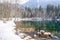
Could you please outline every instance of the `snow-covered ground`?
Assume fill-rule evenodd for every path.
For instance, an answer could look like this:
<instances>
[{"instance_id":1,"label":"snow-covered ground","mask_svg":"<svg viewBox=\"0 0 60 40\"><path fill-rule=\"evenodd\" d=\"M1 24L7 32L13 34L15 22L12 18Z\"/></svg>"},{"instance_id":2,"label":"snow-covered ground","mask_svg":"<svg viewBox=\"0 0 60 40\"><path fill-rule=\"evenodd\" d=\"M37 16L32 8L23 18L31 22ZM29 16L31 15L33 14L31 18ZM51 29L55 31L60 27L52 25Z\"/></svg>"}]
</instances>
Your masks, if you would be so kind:
<instances>
[{"instance_id":1,"label":"snow-covered ground","mask_svg":"<svg viewBox=\"0 0 60 40\"><path fill-rule=\"evenodd\" d=\"M1 19L0 21L0 40L23 40L25 39L21 39L17 34L16 36L14 28L16 27L14 27L15 25L14 21L12 20L13 21L10 20L5 22L7 23L4 23Z\"/></svg>"}]
</instances>

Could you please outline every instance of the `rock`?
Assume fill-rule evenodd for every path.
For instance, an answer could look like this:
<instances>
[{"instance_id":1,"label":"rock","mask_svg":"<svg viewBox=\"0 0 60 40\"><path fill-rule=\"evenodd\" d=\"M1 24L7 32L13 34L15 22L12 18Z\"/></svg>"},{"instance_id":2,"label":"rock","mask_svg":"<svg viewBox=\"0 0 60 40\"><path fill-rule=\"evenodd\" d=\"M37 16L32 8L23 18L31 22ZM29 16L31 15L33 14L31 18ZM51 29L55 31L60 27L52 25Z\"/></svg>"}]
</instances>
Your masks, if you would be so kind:
<instances>
[{"instance_id":1,"label":"rock","mask_svg":"<svg viewBox=\"0 0 60 40\"><path fill-rule=\"evenodd\" d=\"M45 32L44 35L46 38L50 38L54 36L49 32Z\"/></svg>"},{"instance_id":2,"label":"rock","mask_svg":"<svg viewBox=\"0 0 60 40\"><path fill-rule=\"evenodd\" d=\"M37 38L37 36L38 35L34 34L34 38Z\"/></svg>"},{"instance_id":3,"label":"rock","mask_svg":"<svg viewBox=\"0 0 60 40\"><path fill-rule=\"evenodd\" d=\"M19 35L23 40L27 35L23 33L20 33Z\"/></svg>"},{"instance_id":4,"label":"rock","mask_svg":"<svg viewBox=\"0 0 60 40\"><path fill-rule=\"evenodd\" d=\"M45 32L44 30L40 30L40 35L43 36Z\"/></svg>"},{"instance_id":5,"label":"rock","mask_svg":"<svg viewBox=\"0 0 60 40\"><path fill-rule=\"evenodd\" d=\"M30 36L28 36L23 39L27 40L31 40L33 38Z\"/></svg>"}]
</instances>

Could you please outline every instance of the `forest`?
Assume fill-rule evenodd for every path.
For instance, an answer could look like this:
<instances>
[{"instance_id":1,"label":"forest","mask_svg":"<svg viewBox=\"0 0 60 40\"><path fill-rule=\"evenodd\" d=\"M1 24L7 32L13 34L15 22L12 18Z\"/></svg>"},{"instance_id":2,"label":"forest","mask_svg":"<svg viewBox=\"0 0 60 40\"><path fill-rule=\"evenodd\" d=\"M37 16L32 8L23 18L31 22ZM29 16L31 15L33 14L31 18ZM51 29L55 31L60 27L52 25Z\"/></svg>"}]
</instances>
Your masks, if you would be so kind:
<instances>
[{"instance_id":1,"label":"forest","mask_svg":"<svg viewBox=\"0 0 60 40\"><path fill-rule=\"evenodd\" d=\"M45 19L43 18L48 19L60 19L60 5L57 6L49 4L44 8L41 6L38 7L40 8L35 7L37 8L26 7L28 6L24 7L18 7L21 5L17 4L13 4L5 3L0 3L0 17L5 18L9 17L20 18L32 18L37 17L41 18Z\"/></svg>"}]
</instances>

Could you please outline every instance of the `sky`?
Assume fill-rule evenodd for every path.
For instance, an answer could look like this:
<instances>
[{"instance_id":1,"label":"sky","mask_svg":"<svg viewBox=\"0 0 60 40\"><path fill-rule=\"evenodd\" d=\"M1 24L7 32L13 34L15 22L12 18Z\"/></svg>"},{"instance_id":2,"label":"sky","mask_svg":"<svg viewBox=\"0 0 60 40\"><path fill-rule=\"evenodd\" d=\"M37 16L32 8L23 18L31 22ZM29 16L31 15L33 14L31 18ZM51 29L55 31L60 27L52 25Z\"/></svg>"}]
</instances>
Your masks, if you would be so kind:
<instances>
[{"instance_id":1,"label":"sky","mask_svg":"<svg viewBox=\"0 0 60 40\"><path fill-rule=\"evenodd\" d=\"M60 4L60 0L4 0L0 0L0 3L6 2L10 3L15 4L16 2L17 1L17 3L21 5L22 6L24 6L35 7L39 5L42 5L43 7L47 5L48 4L52 4L56 5Z\"/></svg>"},{"instance_id":2,"label":"sky","mask_svg":"<svg viewBox=\"0 0 60 40\"><path fill-rule=\"evenodd\" d=\"M31 1L34 2L32 1L36 2L38 1L39 2L43 2L41 1L46 2L53 2L60 1L60 0L1 0L0 1L2 3L5 1L5 2L14 3L17 1L18 4L24 4L30 1Z\"/></svg>"}]
</instances>

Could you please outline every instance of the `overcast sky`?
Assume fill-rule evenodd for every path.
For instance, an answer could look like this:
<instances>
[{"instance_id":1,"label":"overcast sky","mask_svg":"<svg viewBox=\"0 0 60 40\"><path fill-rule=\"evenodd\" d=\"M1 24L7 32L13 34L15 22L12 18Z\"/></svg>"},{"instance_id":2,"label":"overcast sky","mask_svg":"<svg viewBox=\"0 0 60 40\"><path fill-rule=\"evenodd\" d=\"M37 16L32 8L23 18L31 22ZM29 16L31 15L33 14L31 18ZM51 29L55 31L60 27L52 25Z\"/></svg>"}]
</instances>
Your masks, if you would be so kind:
<instances>
[{"instance_id":1,"label":"overcast sky","mask_svg":"<svg viewBox=\"0 0 60 40\"><path fill-rule=\"evenodd\" d=\"M40 2L38 3L42 5L43 3L44 5L48 3L52 3L56 4L60 3L60 0L4 0L0 0L0 3L6 2L10 3L15 4L16 2L17 1L17 3L23 5L21 4L26 4L30 5L28 4L33 5L31 4L35 5L37 1L38 2Z\"/></svg>"},{"instance_id":2,"label":"overcast sky","mask_svg":"<svg viewBox=\"0 0 60 40\"><path fill-rule=\"evenodd\" d=\"M5 2L14 3L16 2L16 0L0 0L1 4L2 3L5 1ZM26 3L27 2L31 0L17 0L17 2L17 3L22 4ZM60 0L37 0L41 2L42 1L48 2L55 1L60 1ZM36 0L35 0L34 1L38 1ZM32 1L33 1L33 0L32 0Z\"/></svg>"}]
</instances>

